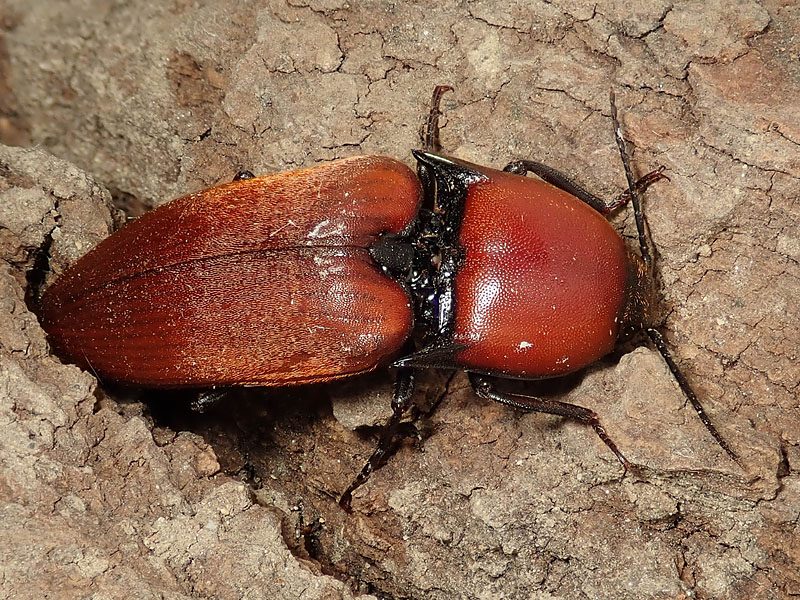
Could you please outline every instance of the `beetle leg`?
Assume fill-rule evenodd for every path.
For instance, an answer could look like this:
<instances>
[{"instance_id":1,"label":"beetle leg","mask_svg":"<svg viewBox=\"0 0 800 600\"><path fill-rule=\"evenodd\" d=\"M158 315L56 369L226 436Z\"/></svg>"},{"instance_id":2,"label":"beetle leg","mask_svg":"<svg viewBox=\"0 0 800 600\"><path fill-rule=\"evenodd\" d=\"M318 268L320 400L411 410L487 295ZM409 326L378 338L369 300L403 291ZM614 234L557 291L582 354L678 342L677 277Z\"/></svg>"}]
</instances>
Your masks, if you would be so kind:
<instances>
[{"instance_id":1,"label":"beetle leg","mask_svg":"<svg viewBox=\"0 0 800 600\"><path fill-rule=\"evenodd\" d=\"M518 160L510 163L505 167L504 171L523 176L529 173L533 173L543 180L576 197L603 215L607 215L628 202L632 196L630 190L623 192L612 201L608 202L591 193L559 171L542 163L526 160ZM669 179L663 174L664 166L645 175L635 182L637 192L642 193L653 183L661 179Z\"/></svg>"},{"instance_id":2,"label":"beetle leg","mask_svg":"<svg viewBox=\"0 0 800 600\"><path fill-rule=\"evenodd\" d=\"M401 421L411 407L415 384L414 368L400 368L397 375L392 403L393 414L381 430L378 445L360 472L339 499L340 506L349 511L353 491L365 483L376 469L380 468L397 449L401 441L409 436L407 424Z\"/></svg>"},{"instance_id":3,"label":"beetle leg","mask_svg":"<svg viewBox=\"0 0 800 600\"><path fill-rule=\"evenodd\" d=\"M592 194L576 183L559 171L542 163L526 160L520 160L509 163L503 170L504 171L523 176L529 173L533 173L543 180L568 193L578 198L602 214L607 214L612 211L604 200Z\"/></svg>"},{"instance_id":4,"label":"beetle leg","mask_svg":"<svg viewBox=\"0 0 800 600\"><path fill-rule=\"evenodd\" d=\"M598 416L594 411L577 405L554 400L498 391L489 377L480 374L470 373L469 378L476 395L481 398L493 400L521 410L551 414L573 419L591 426L603 442L611 449L626 471L632 466L606 432L600 421Z\"/></svg>"},{"instance_id":5,"label":"beetle leg","mask_svg":"<svg viewBox=\"0 0 800 600\"><path fill-rule=\"evenodd\" d=\"M426 151L438 152L441 148L439 140L439 116L441 115L440 106L441 98L444 93L448 91L453 91L452 86L443 85L435 86L432 98L430 111L426 119L422 134L423 149Z\"/></svg>"},{"instance_id":6,"label":"beetle leg","mask_svg":"<svg viewBox=\"0 0 800 600\"><path fill-rule=\"evenodd\" d=\"M204 413L211 407L220 402L225 397L229 394L229 389L221 388L212 388L212 389L199 392L194 400L190 404L192 411L199 413Z\"/></svg>"}]
</instances>

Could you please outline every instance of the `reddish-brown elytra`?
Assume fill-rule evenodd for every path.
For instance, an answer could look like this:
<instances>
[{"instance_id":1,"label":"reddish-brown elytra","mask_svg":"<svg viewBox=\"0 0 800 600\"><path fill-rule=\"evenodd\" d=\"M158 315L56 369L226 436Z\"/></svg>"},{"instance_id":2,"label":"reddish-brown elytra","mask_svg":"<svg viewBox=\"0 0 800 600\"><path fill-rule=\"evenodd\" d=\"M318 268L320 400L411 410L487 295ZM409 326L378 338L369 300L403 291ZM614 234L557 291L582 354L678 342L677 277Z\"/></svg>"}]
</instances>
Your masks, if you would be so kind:
<instances>
[{"instance_id":1,"label":"reddish-brown elytra","mask_svg":"<svg viewBox=\"0 0 800 600\"><path fill-rule=\"evenodd\" d=\"M100 243L43 294L41 306L42 322L57 353L92 369L104 380L154 386L281 385L328 381L368 371L397 354L412 331L412 306L403 285L383 274L367 251L380 235L405 231L420 205L420 184L410 169L398 161L380 157L357 157L302 171L240 181L180 198L157 208Z\"/></svg>"},{"instance_id":2,"label":"reddish-brown elytra","mask_svg":"<svg viewBox=\"0 0 800 600\"><path fill-rule=\"evenodd\" d=\"M650 320L652 265L638 194L663 176L659 169L635 182L619 128L612 94L612 119L630 190L608 204L549 167L532 161L516 161L499 171L430 153L438 147L438 104L446 86L436 88L424 138L426 152L416 152L418 177L400 162L384 157L356 157L297 172L243 180L183 197L161 206L102 242L45 291L41 303L41 320L58 355L91 369L104 380L155 387L270 386L322 382L369 371L407 352L392 364L398 368L392 417L384 428L375 452L340 500L348 506L351 494L390 453L408 428L402 427L414 391L414 369L434 367L467 370L477 395L520 408L565 416L591 425L627 469L630 464L607 435L594 411L572 404L498 391L491 377L535 379L572 373L610 352L618 340L643 329L662 355L709 431L732 458L737 458L709 420ZM622 239L603 216L629 200L633 202L642 256L627 251Z\"/></svg>"}]
</instances>

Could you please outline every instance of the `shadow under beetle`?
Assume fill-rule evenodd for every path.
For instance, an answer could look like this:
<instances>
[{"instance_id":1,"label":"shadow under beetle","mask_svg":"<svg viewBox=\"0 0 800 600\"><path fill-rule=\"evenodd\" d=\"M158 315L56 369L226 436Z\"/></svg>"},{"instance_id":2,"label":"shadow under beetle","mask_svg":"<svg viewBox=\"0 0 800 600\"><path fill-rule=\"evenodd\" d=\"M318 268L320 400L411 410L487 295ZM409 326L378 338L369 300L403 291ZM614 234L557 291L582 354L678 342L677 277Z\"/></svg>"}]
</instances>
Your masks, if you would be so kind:
<instances>
[{"instance_id":1,"label":"shadow under beetle","mask_svg":"<svg viewBox=\"0 0 800 600\"><path fill-rule=\"evenodd\" d=\"M649 319L654 301L653 266L639 196L650 184L665 177L659 169L635 181L611 94L612 121L630 190L608 203L593 195L557 171L534 161L514 161L500 171L439 155L438 124L440 97L450 86L436 87L424 132L424 151L415 151L417 174L395 159L374 156L354 157L299 171L257 178L248 177L171 201L137 219L96 246L46 290L40 303L41 320L56 354L89 369L103 380L152 387L276 386L324 382L366 372L386 363L398 368L391 418L382 430L376 451L339 500L343 506L409 432L403 421L411 405L416 368L465 369L477 395L518 408L563 416L590 425L627 470L631 465L604 430L595 412L577 405L496 390L493 378L542 379L575 372L612 351L617 342L643 330L666 362L711 435L734 460L738 458L712 424ZM604 215L631 201L639 237L640 254L630 252Z\"/></svg>"}]
</instances>

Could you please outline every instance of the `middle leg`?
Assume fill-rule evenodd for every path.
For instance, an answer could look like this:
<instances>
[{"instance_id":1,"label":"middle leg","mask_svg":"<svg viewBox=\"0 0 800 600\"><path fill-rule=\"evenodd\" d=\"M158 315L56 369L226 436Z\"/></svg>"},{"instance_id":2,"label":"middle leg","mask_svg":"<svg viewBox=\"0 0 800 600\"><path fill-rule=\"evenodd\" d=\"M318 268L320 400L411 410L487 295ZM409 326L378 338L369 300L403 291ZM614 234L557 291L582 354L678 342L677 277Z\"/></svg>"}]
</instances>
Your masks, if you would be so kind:
<instances>
[{"instance_id":1,"label":"middle leg","mask_svg":"<svg viewBox=\"0 0 800 600\"><path fill-rule=\"evenodd\" d=\"M409 431L415 431L414 425L402 421L411 408L415 385L415 374L413 368L400 368L397 373L392 404L393 413L388 422L382 427L377 446L370 457L354 480L343 493L339 500L340 506L349 511L353 492L367 481L373 472L384 464L398 448L399 444L411 435Z\"/></svg>"}]
</instances>

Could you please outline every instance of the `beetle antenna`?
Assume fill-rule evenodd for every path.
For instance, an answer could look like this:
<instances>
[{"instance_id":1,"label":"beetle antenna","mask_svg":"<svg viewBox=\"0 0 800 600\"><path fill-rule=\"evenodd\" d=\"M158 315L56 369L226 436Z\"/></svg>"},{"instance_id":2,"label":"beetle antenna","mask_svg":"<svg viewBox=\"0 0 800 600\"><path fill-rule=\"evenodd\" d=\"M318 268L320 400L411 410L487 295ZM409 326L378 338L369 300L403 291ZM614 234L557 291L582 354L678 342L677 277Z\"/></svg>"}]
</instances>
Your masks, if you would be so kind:
<instances>
[{"instance_id":1,"label":"beetle antenna","mask_svg":"<svg viewBox=\"0 0 800 600\"><path fill-rule=\"evenodd\" d=\"M431 103L431 109L426 119L423 134L423 148L425 151L438 152L441 148L439 137L439 116L441 115L440 106L441 98L443 94L449 91L453 91L453 87L446 85L439 85L434 88Z\"/></svg>"},{"instance_id":2,"label":"beetle antenna","mask_svg":"<svg viewBox=\"0 0 800 600\"><path fill-rule=\"evenodd\" d=\"M615 98L615 93L612 86L610 93L611 114L616 142L618 147L624 168L629 188L630 199L633 206L634 214L638 235L642 258L647 268L648 272L652 273L653 262L647 239L643 214L641 208L641 199L636 184L636 182L630 162L630 155L627 148L627 145L623 137L619 121Z\"/></svg>"},{"instance_id":3,"label":"beetle antenna","mask_svg":"<svg viewBox=\"0 0 800 600\"><path fill-rule=\"evenodd\" d=\"M656 328L649 327L644 330L651 341L659 351L674 377L685 395L689 400L703 423L709 432L730 457L741 466L738 455L731 449L727 442L718 431L713 424L689 384L687 380L674 361L660 332Z\"/></svg>"},{"instance_id":4,"label":"beetle antenna","mask_svg":"<svg viewBox=\"0 0 800 600\"><path fill-rule=\"evenodd\" d=\"M652 277L653 269L653 261L647 238L644 219L641 207L641 200L630 162L630 155L620 127L613 86L610 93L611 114L616 142L619 150L629 187L629 196L633 207L642 258L648 272ZM644 331L661 355L681 389L694 408L705 427L720 446L735 462L741 466L738 455L731 449L727 442L714 426L687 380L674 361L660 332L652 327L647 327Z\"/></svg>"}]
</instances>

